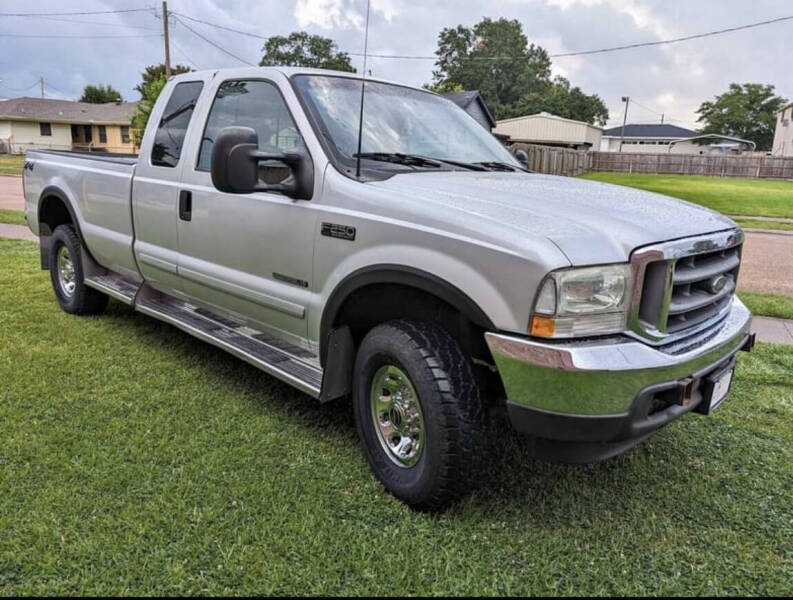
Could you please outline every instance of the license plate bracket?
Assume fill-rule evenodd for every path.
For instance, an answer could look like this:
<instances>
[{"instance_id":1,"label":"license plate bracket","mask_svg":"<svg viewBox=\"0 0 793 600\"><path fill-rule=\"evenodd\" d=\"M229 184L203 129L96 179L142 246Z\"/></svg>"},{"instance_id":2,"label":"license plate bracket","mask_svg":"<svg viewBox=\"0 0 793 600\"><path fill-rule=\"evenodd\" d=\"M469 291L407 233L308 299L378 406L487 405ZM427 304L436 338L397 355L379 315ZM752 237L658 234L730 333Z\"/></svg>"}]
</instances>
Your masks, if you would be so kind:
<instances>
[{"instance_id":1,"label":"license plate bracket","mask_svg":"<svg viewBox=\"0 0 793 600\"><path fill-rule=\"evenodd\" d=\"M733 360L731 363L724 368L707 376L703 385L703 402L704 414L709 414L719 407L727 397L730 391L734 373L735 364Z\"/></svg>"}]
</instances>

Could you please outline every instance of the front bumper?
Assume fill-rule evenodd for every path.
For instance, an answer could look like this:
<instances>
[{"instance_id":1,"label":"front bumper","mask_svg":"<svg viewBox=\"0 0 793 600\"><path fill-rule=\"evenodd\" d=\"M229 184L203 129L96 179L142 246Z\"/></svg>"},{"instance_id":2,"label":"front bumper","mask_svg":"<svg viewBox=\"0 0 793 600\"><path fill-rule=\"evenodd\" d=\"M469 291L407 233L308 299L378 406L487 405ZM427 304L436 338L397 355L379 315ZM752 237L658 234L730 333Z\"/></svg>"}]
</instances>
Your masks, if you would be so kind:
<instances>
[{"instance_id":1,"label":"front bumper","mask_svg":"<svg viewBox=\"0 0 793 600\"><path fill-rule=\"evenodd\" d=\"M740 349L751 349L754 338L750 332L751 314L736 296L729 314L716 328L688 343L677 344L672 348L658 348L627 337L602 338L597 340L553 342L487 332L486 338L506 391L510 419L515 429L540 438L569 442L609 442L616 448L627 447L683 414L701 407L708 375L729 366ZM601 447L604 456L619 453Z\"/></svg>"}]
</instances>

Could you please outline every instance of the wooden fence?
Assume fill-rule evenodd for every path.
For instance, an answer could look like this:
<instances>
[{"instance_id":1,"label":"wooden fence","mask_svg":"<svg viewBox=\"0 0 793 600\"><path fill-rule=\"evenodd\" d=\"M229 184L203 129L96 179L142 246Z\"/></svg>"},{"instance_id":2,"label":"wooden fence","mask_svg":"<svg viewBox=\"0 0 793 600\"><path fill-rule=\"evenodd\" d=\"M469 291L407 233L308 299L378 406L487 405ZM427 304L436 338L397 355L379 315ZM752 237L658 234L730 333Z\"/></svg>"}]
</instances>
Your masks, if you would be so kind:
<instances>
[{"instance_id":1,"label":"wooden fence","mask_svg":"<svg viewBox=\"0 0 793 600\"><path fill-rule=\"evenodd\" d=\"M709 176L793 179L793 157L745 156L737 155L715 156L667 153L663 154L602 152L590 152L591 159L588 168L592 171L604 171L634 173L662 174L701 175Z\"/></svg>"},{"instance_id":2,"label":"wooden fence","mask_svg":"<svg viewBox=\"0 0 793 600\"><path fill-rule=\"evenodd\" d=\"M528 154L528 168L535 172L557 175L574 176L581 175L589 170L590 157L587 151L522 143L514 143L510 147L513 153L520 149Z\"/></svg>"}]
</instances>

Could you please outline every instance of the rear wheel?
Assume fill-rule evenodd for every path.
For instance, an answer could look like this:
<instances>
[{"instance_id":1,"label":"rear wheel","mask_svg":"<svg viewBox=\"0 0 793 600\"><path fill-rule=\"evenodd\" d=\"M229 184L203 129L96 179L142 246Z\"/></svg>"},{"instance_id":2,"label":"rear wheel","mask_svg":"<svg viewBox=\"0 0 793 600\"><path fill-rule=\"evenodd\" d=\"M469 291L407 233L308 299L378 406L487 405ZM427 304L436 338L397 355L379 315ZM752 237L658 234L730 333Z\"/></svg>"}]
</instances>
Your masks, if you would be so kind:
<instances>
[{"instance_id":1,"label":"rear wheel","mask_svg":"<svg viewBox=\"0 0 793 600\"><path fill-rule=\"evenodd\" d=\"M81 315L96 314L103 312L107 306L108 296L85 285L81 259L82 247L80 240L73 228L69 225L60 225L53 231L54 241L50 255L50 272L53 288L57 299L62 309L68 313Z\"/></svg>"},{"instance_id":2,"label":"rear wheel","mask_svg":"<svg viewBox=\"0 0 793 600\"><path fill-rule=\"evenodd\" d=\"M353 397L357 430L369 462L376 476L388 491L413 507L424 510L441 509L469 492L476 483L477 466L481 457L484 414L480 393L469 358L454 339L442 329L426 323L406 321L394 321L376 327L369 332L361 344L356 357Z\"/></svg>"}]
</instances>

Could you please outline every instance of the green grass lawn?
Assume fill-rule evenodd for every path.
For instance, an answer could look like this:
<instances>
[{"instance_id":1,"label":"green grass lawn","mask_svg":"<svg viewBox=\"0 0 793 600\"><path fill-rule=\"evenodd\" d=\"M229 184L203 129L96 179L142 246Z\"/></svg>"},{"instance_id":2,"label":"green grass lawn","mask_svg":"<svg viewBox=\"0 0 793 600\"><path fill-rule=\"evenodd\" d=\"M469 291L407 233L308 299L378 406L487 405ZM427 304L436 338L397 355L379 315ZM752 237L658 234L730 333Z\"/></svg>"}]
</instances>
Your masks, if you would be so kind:
<instances>
[{"instance_id":1,"label":"green grass lawn","mask_svg":"<svg viewBox=\"0 0 793 600\"><path fill-rule=\"evenodd\" d=\"M4 155L0 154L0 175L16 175L21 176L25 158L24 155Z\"/></svg>"},{"instance_id":2,"label":"green grass lawn","mask_svg":"<svg viewBox=\"0 0 793 600\"><path fill-rule=\"evenodd\" d=\"M12 210L8 209L0 209L0 223L12 224L21 225L26 225L25 216L23 211Z\"/></svg>"},{"instance_id":3,"label":"green grass lawn","mask_svg":"<svg viewBox=\"0 0 793 600\"><path fill-rule=\"evenodd\" d=\"M740 178L722 178L702 176L656 175L599 172L583 175L584 178L638 188L672 196L705 206L726 214L748 216L793 217L793 182L789 181Z\"/></svg>"},{"instance_id":4,"label":"green grass lawn","mask_svg":"<svg viewBox=\"0 0 793 600\"><path fill-rule=\"evenodd\" d=\"M350 408L342 402L323 405L214 348L114 302L105 316L84 318L67 315L58 308L33 243L0 240L0 594L126 594L600 594L783 595L793 591L793 348L761 344L754 354L741 356L731 398L709 419L690 414L624 457L590 466L561 466L532 461L528 441L504 429L479 492L440 516L414 513L380 489L359 450Z\"/></svg>"},{"instance_id":5,"label":"green grass lawn","mask_svg":"<svg viewBox=\"0 0 793 600\"><path fill-rule=\"evenodd\" d=\"M739 226L745 229L766 229L788 231L793 231L793 222L785 221L772 221L752 219L735 218L735 220Z\"/></svg>"},{"instance_id":6,"label":"green grass lawn","mask_svg":"<svg viewBox=\"0 0 793 600\"><path fill-rule=\"evenodd\" d=\"M739 290L738 295L754 315L758 315L788 319L793 319L793 297L783 295L758 293L743 291Z\"/></svg>"}]
</instances>

